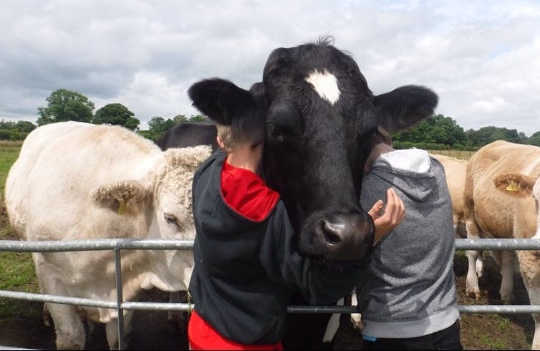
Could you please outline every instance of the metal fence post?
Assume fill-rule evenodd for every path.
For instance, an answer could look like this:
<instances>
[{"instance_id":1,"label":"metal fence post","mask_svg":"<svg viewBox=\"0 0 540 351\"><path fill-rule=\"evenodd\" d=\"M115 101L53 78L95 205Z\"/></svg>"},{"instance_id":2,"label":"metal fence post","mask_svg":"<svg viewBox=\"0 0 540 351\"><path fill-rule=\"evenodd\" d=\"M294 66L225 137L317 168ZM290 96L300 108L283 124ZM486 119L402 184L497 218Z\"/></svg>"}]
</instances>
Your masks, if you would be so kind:
<instances>
[{"instance_id":1,"label":"metal fence post","mask_svg":"<svg viewBox=\"0 0 540 351\"><path fill-rule=\"evenodd\" d=\"M117 302L117 307L116 307L118 314L117 320L118 344L118 350L123 350L123 345L124 323L122 306L123 300L123 287L122 283L121 260L121 251L117 244L114 250L115 254L115 268L116 280Z\"/></svg>"}]
</instances>

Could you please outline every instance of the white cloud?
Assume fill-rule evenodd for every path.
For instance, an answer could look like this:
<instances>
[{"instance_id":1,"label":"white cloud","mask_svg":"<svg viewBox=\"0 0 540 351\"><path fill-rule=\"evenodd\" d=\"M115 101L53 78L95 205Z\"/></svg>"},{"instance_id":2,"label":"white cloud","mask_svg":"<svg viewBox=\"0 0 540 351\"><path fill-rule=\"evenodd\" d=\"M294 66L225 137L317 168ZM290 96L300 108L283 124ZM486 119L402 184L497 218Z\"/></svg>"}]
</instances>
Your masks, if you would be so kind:
<instances>
[{"instance_id":1,"label":"white cloud","mask_svg":"<svg viewBox=\"0 0 540 351\"><path fill-rule=\"evenodd\" d=\"M217 76L229 79L245 88L261 79L264 62L273 48L311 41L322 35L331 34L336 38L336 46L353 54L374 93L381 93L405 84L420 84L433 88L440 96L438 112L453 117L466 129L492 125L517 129L529 134L540 129L538 114L540 108L540 40L540 4L535 1L459 1L436 2L424 0L343 2L311 1L171 1L103 1L77 2L64 0L24 1L3 1L0 17L4 32L0 39L0 118L37 118L37 107L46 105L46 96L58 88L77 90L96 102L96 109L112 101L124 104L143 122L156 115L167 117L182 113L195 113L186 94L188 87L198 79Z\"/></svg>"}]
</instances>

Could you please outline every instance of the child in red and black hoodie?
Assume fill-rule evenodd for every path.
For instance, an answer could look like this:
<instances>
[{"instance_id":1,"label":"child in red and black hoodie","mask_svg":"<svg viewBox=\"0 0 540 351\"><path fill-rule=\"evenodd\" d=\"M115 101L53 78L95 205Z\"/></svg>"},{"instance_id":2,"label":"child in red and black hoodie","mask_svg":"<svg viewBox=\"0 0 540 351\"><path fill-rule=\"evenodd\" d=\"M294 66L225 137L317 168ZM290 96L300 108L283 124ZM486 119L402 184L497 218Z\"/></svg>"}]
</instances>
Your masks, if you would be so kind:
<instances>
[{"instance_id":1,"label":"child in red and black hoodie","mask_svg":"<svg viewBox=\"0 0 540 351\"><path fill-rule=\"evenodd\" d=\"M279 194L268 187L257 173L262 155L264 132L264 117L258 111L255 100L250 93L228 82L219 80L206 80L191 86L189 93L196 107L218 122L218 143L221 148L202 164L195 174L193 184L193 212L196 230L194 249L195 264L189 288L195 306L189 321L188 336L191 349L236 349L281 350L288 304L293 294L300 292L313 304L330 304L347 294L360 279L361 270L357 264L341 264L335 267L301 256L297 250L295 234ZM223 110L224 105L237 107L233 113ZM219 107L215 109L209 100L214 100ZM233 100L239 96L246 99L240 102ZM222 94L229 96L229 100L223 100Z\"/></svg>"}]
</instances>

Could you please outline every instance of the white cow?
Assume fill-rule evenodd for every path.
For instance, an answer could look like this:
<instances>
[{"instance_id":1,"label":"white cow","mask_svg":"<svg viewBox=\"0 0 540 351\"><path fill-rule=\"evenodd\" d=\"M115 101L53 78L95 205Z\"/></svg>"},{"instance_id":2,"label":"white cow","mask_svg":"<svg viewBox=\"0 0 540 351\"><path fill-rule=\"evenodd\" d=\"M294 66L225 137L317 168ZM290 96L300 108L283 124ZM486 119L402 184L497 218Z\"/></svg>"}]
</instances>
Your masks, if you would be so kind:
<instances>
[{"instance_id":1,"label":"white cow","mask_svg":"<svg viewBox=\"0 0 540 351\"><path fill-rule=\"evenodd\" d=\"M540 148L530 145L515 144L502 141L497 141L483 147L474 154L468 163L465 190L465 216L468 238L492 236L498 238L531 238L540 239L540 216L538 210L538 202L540 198ZM540 305L540 251L526 251L517 251L520 271L532 305ZM501 268L502 279L500 291L502 300L507 303L511 300L513 287L514 255L513 251L501 251L496 254ZM475 270L476 251L470 249L467 253L469 264L466 285L467 293L478 297L480 293L477 276ZM532 347L536 349L540 348L540 315L535 315L535 332Z\"/></svg>"},{"instance_id":2,"label":"white cow","mask_svg":"<svg viewBox=\"0 0 540 351\"><path fill-rule=\"evenodd\" d=\"M194 170L210 155L210 147L206 146L162 151L151 142L124 128L115 126L99 126L75 122L65 122L39 127L27 137L17 160L10 170L6 183L6 205L10 221L20 238L26 240L67 240L109 238L134 238L193 239L194 228L191 210L191 185ZM50 294L116 301L113 251L83 251L81 252L34 253L33 258L41 291ZM191 251L157 250L153 251L125 250L122 255L123 295L126 300L132 299L141 288L148 289L154 287L167 291L186 290L191 275L193 260ZM107 338L110 348L117 346L116 326L117 310L101 308L78 308L70 305L46 304L55 325L57 349L84 349L86 338L81 317L106 324ZM125 327L129 328L129 312Z\"/></svg>"},{"instance_id":3,"label":"white cow","mask_svg":"<svg viewBox=\"0 0 540 351\"><path fill-rule=\"evenodd\" d=\"M429 154L433 157L440 161L444 168L449 191L452 200L453 218L455 228L457 236L464 238L466 237L464 214L464 195L467 161L443 155L435 154Z\"/></svg>"}]
</instances>

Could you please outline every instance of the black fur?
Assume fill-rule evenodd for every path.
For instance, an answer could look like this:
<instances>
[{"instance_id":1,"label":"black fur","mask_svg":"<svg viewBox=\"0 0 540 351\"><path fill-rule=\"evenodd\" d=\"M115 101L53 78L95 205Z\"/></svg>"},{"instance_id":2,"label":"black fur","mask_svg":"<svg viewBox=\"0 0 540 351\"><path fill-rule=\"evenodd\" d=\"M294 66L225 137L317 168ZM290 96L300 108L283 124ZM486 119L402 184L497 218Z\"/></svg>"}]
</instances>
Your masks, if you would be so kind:
<instances>
[{"instance_id":1,"label":"black fur","mask_svg":"<svg viewBox=\"0 0 540 351\"><path fill-rule=\"evenodd\" d=\"M427 88L409 85L398 88L388 93L376 96L374 100L374 104L379 110L380 118L380 125L390 132L394 132L409 127L413 124L415 124L423 119L427 116L432 115L438 102L438 98L436 94Z\"/></svg>"},{"instance_id":2,"label":"black fur","mask_svg":"<svg viewBox=\"0 0 540 351\"><path fill-rule=\"evenodd\" d=\"M263 141L264 133L264 113L262 113L264 106L258 106L265 101L260 101L260 96L256 96L250 92L240 88L229 81L217 78L199 81L191 86L188 93L193 102L194 106L218 124L231 126L233 134L235 138L249 140L256 144Z\"/></svg>"},{"instance_id":3,"label":"black fur","mask_svg":"<svg viewBox=\"0 0 540 351\"><path fill-rule=\"evenodd\" d=\"M156 143L162 150L166 150L168 148L176 148L200 145L211 145L213 150L217 149L216 135L217 135L215 124L205 123L199 123L183 122L175 125L166 132Z\"/></svg>"}]
</instances>

